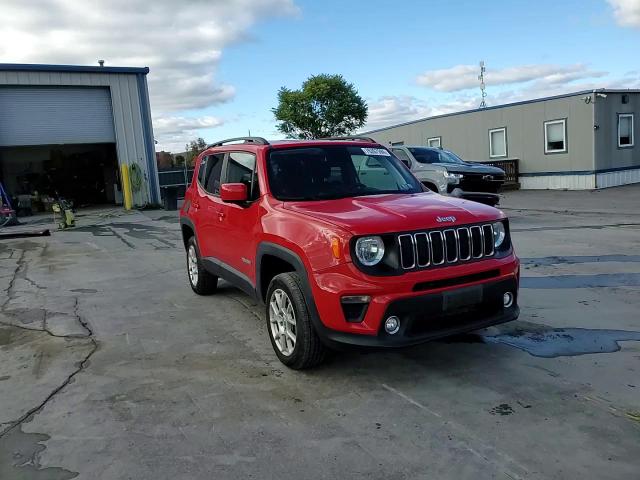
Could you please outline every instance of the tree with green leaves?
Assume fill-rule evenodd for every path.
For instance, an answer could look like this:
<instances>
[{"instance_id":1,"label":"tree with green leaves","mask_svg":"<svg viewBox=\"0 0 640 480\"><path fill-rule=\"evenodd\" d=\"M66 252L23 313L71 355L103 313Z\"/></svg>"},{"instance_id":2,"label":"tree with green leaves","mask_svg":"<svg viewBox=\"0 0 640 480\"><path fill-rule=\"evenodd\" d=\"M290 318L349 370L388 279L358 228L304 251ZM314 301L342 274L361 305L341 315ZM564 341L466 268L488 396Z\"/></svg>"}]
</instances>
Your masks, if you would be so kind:
<instances>
[{"instance_id":1,"label":"tree with green leaves","mask_svg":"<svg viewBox=\"0 0 640 480\"><path fill-rule=\"evenodd\" d=\"M196 158L200 153L206 149L207 145L203 138L199 137L185 145L186 153L186 162L189 167L193 166Z\"/></svg>"},{"instance_id":2,"label":"tree with green leaves","mask_svg":"<svg viewBox=\"0 0 640 480\"><path fill-rule=\"evenodd\" d=\"M363 126L367 118L368 112L367 104L359 95L353 84L349 83L340 75L332 75L322 74L309 77L302 85L301 90L293 90L283 87L278 91L278 107L271 110L279 122L277 129L289 138L309 139L352 134L357 129Z\"/></svg>"}]
</instances>

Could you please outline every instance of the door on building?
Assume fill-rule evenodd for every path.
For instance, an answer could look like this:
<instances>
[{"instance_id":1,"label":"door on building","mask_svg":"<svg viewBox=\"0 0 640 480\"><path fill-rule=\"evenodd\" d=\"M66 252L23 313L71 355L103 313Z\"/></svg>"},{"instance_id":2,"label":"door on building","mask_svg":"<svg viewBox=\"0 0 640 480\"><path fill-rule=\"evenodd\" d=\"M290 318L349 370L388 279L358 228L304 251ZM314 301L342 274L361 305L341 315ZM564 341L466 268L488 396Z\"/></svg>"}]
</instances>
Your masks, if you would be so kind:
<instances>
[{"instance_id":1,"label":"door on building","mask_svg":"<svg viewBox=\"0 0 640 480\"><path fill-rule=\"evenodd\" d=\"M110 90L104 87L2 86L0 90L0 178L12 197L29 198L34 210L45 206L45 199L60 196L73 201L75 205L115 203L119 197L118 162Z\"/></svg>"}]
</instances>

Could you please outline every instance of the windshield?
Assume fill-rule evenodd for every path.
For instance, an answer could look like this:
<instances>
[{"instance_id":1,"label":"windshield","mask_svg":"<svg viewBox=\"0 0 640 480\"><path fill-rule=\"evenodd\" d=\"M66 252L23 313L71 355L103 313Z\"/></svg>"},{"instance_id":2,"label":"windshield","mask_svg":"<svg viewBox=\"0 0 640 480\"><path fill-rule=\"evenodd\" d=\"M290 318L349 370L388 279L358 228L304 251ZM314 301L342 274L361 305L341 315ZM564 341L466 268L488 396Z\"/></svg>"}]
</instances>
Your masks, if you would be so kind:
<instances>
[{"instance_id":1,"label":"windshield","mask_svg":"<svg viewBox=\"0 0 640 480\"><path fill-rule=\"evenodd\" d=\"M412 146L409 150L418 162L427 164L436 163L445 163L460 164L465 163L464 161L452 152L444 150L428 148L419 148L421 147L414 148Z\"/></svg>"},{"instance_id":2,"label":"windshield","mask_svg":"<svg viewBox=\"0 0 640 480\"><path fill-rule=\"evenodd\" d=\"M423 192L419 183L402 164L385 149L330 145L326 146L280 149L271 151L268 160L268 173L270 187L273 195L280 200L320 200L381 194L412 193Z\"/></svg>"}]
</instances>

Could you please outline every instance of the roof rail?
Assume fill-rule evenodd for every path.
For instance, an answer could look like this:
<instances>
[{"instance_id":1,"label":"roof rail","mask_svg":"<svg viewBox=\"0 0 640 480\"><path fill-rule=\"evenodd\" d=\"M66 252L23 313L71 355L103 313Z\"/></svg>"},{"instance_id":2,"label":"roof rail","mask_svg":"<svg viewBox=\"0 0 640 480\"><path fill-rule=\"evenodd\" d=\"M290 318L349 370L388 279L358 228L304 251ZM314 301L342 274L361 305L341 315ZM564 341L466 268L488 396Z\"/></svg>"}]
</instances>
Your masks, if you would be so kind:
<instances>
[{"instance_id":1,"label":"roof rail","mask_svg":"<svg viewBox=\"0 0 640 480\"><path fill-rule=\"evenodd\" d=\"M219 141L211 144L206 147L208 148L217 147L229 143L242 141L246 144L269 145L269 142L265 139L261 137L235 137L237 138L232 138Z\"/></svg>"},{"instance_id":2,"label":"roof rail","mask_svg":"<svg viewBox=\"0 0 640 480\"><path fill-rule=\"evenodd\" d=\"M336 136L321 138L321 140L337 140L335 141L344 140L350 140L367 142L378 143L377 141L369 137L361 136L356 136Z\"/></svg>"}]
</instances>

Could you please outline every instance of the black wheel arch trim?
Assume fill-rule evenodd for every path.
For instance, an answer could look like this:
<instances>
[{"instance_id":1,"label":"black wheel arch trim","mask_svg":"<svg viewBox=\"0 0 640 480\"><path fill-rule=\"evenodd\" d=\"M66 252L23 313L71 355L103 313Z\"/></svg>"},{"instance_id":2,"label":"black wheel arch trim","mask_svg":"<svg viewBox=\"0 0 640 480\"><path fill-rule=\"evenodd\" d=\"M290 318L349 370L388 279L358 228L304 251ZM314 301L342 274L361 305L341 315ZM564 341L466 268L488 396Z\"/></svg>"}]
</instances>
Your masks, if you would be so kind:
<instances>
[{"instance_id":1,"label":"black wheel arch trim","mask_svg":"<svg viewBox=\"0 0 640 480\"><path fill-rule=\"evenodd\" d=\"M189 227L193 232L196 237L196 242L197 240L197 236L195 226L191 220L189 218L181 216L180 219L180 224L182 228L183 225ZM186 250L186 240L188 240L184 238L184 233L181 228L181 233L185 247Z\"/></svg>"},{"instance_id":2,"label":"black wheel arch trim","mask_svg":"<svg viewBox=\"0 0 640 480\"><path fill-rule=\"evenodd\" d=\"M265 255L273 256L285 261L293 266L295 271L298 275L302 285L303 293L309 312L316 333L324 344L329 346L333 343L330 338L332 330L325 327L320 318L310 284L307 270L299 255L293 251L281 245L270 242L261 242L258 247L256 259L256 291L259 299L263 302L266 295L267 286L263 289L261 280L261 272L262 260Z\"/></svg>"}]
</instances>

